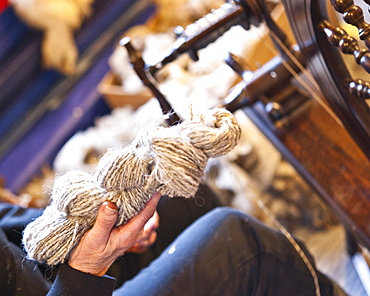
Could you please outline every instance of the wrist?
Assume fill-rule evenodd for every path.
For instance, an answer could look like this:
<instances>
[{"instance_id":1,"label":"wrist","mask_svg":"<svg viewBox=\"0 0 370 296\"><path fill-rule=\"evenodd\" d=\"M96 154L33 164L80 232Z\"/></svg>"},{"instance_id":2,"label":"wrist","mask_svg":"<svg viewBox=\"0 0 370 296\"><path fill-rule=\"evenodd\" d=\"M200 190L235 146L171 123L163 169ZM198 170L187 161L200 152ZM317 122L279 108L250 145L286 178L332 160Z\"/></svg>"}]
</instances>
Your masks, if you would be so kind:
<instances>
[{"instance_id":1,"label":"wrist","mask_svg":"<svg viewBox=\"0 0 370 296\"><path fill-rule=\"evenodd\" d=\"M110 268L108 267L104 268L100 267L95 267L94 264L81 264L71 261L73 262L67 262L67 265L74 269L78 271L100 277L104 276L107 271Z\"/></svg>"}]
</instances>

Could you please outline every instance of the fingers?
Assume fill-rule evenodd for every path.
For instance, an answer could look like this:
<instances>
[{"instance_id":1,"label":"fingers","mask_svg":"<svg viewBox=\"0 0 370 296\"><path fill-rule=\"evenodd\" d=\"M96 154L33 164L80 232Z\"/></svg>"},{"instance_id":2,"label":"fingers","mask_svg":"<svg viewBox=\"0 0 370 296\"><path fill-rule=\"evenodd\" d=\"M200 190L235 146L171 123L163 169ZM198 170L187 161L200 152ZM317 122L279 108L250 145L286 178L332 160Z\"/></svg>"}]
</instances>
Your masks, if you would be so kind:
<instances>
[{"instance_id":1,"label":"fingers","mask_svg":"<svg viewBox=\"0 0 370 296\"><path fill-rule=\"evenodd\" d=\"M161 193L159 192L155 192L157 193L154 193L147 203L147 204L141 213L142 217L145 221L144 226L155 214L157 205L160 199L161 195Z\"/></svg>"},{"instance_id":2,"label":"fingers","mask_svg":"<svg viewBox=\"0 0 370 296\"><path fill-rule=\"evenodd\" d=\"M156 210L154 214L145 225L144 230L144 234L148 231L154 231L158 229L159 225L159 215L157 211Z\"/></svg>"},{"instance_id":3,"label":"fingers","mask_svg":"<svg viewBox=\"0 0 370 296\"><path fill-rule=\"evenodd\" d=\"M147 251L155 242L157 238L157 234L156 230L158 229L159 225L159 221L160 219L158 214L156 210L153 216L145 225L142 235L138 235L139 241L128 249L127 248L126 252L135 253L143 253Z\"/></svg>"},{"instance_id":4,"label":"fingers","mask_svg":"<svg viewBox=\"0 0 370 296\"><path fill-rule=\"evenodd\" d=\"M99 210L98 214L97 219L94 226L90 231L99 239L98 243L102 243L107 242L110 236L111 231L117 220L118 215L118 211L116 205L111 202L107 201L102 204ZM160 193L155 193L150 199L142 211L136 216L131 219L125 226L126 231L129 230L134 236L141 237L140 234L144 228L145 225L150 219L154 214L161 195Z\"/></svg>"},{"instance_id":5,"label":"fingers","mask_svg":"<svg viewBox=\"0 0 370 296\"><path fill-rule=\"evenodd\" d=\"M134 253L139 254L146 252L155 242L157 238L157 233L154 231L149 235L144 238L143 238L137 243L128 249L127 250L126 252Z\"/></svg>"},{"instance_id":6,"label":"fingers","mask_svg":"<svg viewBox=\"0 0 370 296\"><path fill-rule=\"evenodd\" d=\"M129 226L129 224L135 228L142 229L144 228L146 223L153 217L156 210L156 207L160 199L162 193L156 192L149 200L143 210L137 215L130 220L126 225Z\"/></svg>"},{"instance_id":7,"label":"fingers","mask_svg":"<svg viewBox=\"0 0 370 296\"><path fill-rule=\"evenodd\" d=\"M94 226L91 230L101 242L105 242L108 241L111 229L112 229L115 224L116 223L118 214L117 213L117 208L115 204L111 202L105 201L101 206L98 213L97 219Z\"/></svg>"},{"instance_id":8,"label":"fingers","mask_svg":"<svg viewBox=\"0 0 370 296\"><path fill-rule=\"evenodd\" d=\"M121 244L123 237L127 243L127 241L131 240L131 244L125 248L127 249L138 242L141 238L144 232L145 225L154 214L161 195L160 193L155 193L149 200L142 211L140 211L137 215L132 218L124 225L122 225L115 229L115 235L121 242L118 244Z\"/></svg>"},{"instance_id":9,"label":"fingers","mask_svg":"<svg viewBox=\"0 0 370 296\"><path fill-rule=\"evenodd\" d=\"M71 252L68 263L72 267L78 270L96 275L103 275L108 269L117 257L121 255L139 240L144 229L144 226L153 215L161 195L160 193L156 193L148 202L143 210L126 224L119 227L114 227L118 216L118 211L116 206L111 202L104 202L99 210L97 218L93 228L86 232L77 246ZM148 241L150 242L156 238L150 237Z\"/></svg>"}]
</instances>

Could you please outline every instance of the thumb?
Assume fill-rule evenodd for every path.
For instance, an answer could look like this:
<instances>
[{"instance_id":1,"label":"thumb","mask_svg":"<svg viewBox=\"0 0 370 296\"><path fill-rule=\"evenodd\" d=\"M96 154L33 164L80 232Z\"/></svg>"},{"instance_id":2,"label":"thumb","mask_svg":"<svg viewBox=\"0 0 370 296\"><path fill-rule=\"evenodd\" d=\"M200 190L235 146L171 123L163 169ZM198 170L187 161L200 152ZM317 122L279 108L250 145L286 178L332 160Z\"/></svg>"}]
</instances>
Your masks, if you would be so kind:
<instances>
[{"instance_id":1,"label":"thumb","mask_svg":"<svg viewBox=\"0 0 370 296\"><path fill-rule=\"evenodd\" d=\"M115 224L116 223L118 214L117 213L117 208L115 204L111 202L107 201L101 205L101 206L98 213L97 219L92 230L92 231L97 233L101 238L103 240L108 240L110 233L111 230Z\"/></svg>"}]
</instances>

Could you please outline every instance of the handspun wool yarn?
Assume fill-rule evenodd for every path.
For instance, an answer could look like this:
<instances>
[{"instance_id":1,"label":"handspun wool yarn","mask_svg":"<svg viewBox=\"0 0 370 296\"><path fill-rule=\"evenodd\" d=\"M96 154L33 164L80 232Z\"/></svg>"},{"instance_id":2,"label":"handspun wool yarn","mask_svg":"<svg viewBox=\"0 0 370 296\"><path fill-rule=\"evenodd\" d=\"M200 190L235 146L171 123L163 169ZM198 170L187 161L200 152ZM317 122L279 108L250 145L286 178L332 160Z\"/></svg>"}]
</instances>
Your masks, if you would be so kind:
<instances>
[{"instance_id":1,"label":"handspun wool yarn","mask_svg":"<svg viewBox=\"0 0 370 296\"><path fill-rule=\"evenodd\" d=\"M55 180L51 196L50 204L46 207L42 215L26 226L23 235L23 244L28 258L50 266L56 265L66 261L71 250L79 241L86 231L92 227L97 217L99 207L105 201L111 201L118 206L118 215L117 226L124 224L131 218L139 213L153 194L158 191L170 197L179 196L186 198L190 198L194 196L202 179L208 158L215 158L226 154L234 148L240 139L241 130L234 116L228 111L222 108L215 108L196 115L173 127L153 126L141 131L130 145L120 149L110 150L103 155L98 164L95 171L91 174L83 171L71 171L59 176Z\"/></svg>"}]
</instances>

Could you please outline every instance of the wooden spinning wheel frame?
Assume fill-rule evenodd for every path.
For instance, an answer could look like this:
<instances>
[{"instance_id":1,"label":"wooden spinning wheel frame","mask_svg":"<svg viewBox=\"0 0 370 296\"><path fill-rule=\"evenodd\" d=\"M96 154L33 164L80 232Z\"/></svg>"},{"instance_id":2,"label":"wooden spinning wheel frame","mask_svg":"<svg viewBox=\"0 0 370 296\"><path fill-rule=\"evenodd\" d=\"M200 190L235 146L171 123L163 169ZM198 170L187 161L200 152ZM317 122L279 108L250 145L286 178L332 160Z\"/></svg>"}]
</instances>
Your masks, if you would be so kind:
<instances>
[{"instance_id":1,"label":"wooden spinning wheel frame","mask_svg":"<svg viewBox=\"0 0 370 296\"><path fill-rule=\"evenodd\" d=\"M357 189L351 192L344 185L342 194L338 191L331 196L322 195L344 222L348 228L352 230L362 243L369 247L370 220L370 168L369 164L370 154L370 109L368 103L357 92L364 91L364 87L358 86L353 90L348 87L350 81L360 78L367 82L370 78L366 72L364 77L352 77L340 51L336 46L330 44L329 39L324 33L322 28L328 17L328 11L335 9L331 6L337 4L346 7L347 11L357 9L352 1L337 1L333 0L329 3L317 0L282 0L283 4L293 32L308 69L319 86L324 99L339 119L343 127L351 136L355 144L340 156L341 165L336 167L337 172L331 171L333 182L330 186L337 186L341 183L336 183L334 174L346 173L344 168L346 162L342 156L352 154L347 163L353 162L352 172L348 171L354 178L359 172L358 178L352 185L354 189L358 185ZM349 142L352 140L338 137L337 141ZM356 151L356 145L362 151ZM334 156L331 161L337 161ZM348 174L347 181L351 178ZM361 23L367 28L367 24ZM366 47L362 51L367 51Z\"/></svg>"},{"instance_id":2,"label":"wooden spinning wheel frame","mask_svg":"<svg viewBox=\"0 0 370 296\"><path fill-rule=\"evenodd\" d=\"M367 60L357 58L358 66L366 68L367 72L364 77L351 77L350 72L339 49L323 30L329 20L328 13L335 13L333 5L339 5L343 14L345 8L350 11L356 8L353 1L339 1L331 0L333 3L317 0L282 0L285 12L301 55L298 60L292 49L285 45L285 40L274 26L269 25L270 34L282 56L287 56L288 60L293 60L297 67L297 72L302 71L314 85L306 84L308 92L313 93L314 102L312 109L291 120L287 127L277 130L268 126L254 107L243 109L269 139L325 201L344 224L348 231L349 238L354 234L355 240L348 247L351 253L356 252L357 242L370 248L370 108L365 99L369 99L367 83L357 84L350 89L349 82L356 81L360 78L365 82L370 79L368 75L370 71L368 50L355 47L358 55L363 54ZM363 35L368 29L364 22L360 22L359 26ZM335 42L344 37L334 31ZM352 47L349 51L348 47L340 49L354 55ZM353 44L357 45L357 41L353 41Z\"/></svg>"},{"instance_id":3,"label":"wooden spinning wheel frame","mask_svg":"<svg viewBox=\"0 0 370 296\"><path fill-rule=\"evenodd\" d=\"M348 80L353 80L338 50L335 46L331 46L319 25L328 18L327 10L332 8L326 1L304 0L293 1L291 0L283 0L285 10L291 24L291 27L308 67L318 84L327 102L339 118L366 155L370 160L370 109L365 101L357 96L350 93L344 85ZM349 6L354 1L347 1ZM368 78L364 77L365 81L370 79L370 75Z\"/></svg>"}]
</instances>

